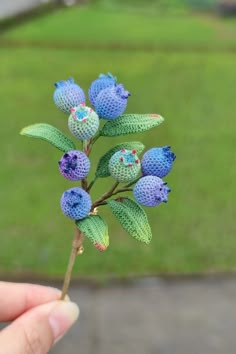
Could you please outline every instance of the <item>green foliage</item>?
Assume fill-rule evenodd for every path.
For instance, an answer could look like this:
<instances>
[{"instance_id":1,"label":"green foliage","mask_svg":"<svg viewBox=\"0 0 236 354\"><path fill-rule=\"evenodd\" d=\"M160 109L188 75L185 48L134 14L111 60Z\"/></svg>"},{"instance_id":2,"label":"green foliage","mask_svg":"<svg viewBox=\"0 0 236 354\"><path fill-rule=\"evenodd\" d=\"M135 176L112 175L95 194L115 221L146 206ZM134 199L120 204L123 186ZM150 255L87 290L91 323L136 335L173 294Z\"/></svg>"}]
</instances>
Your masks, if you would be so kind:
<instances>
[{"instance_id":1,"label":"green foliage","mask_svg":"<svg viewBox=\"0 0 236 354\"><path fill-rule=\"evenodd\" d=\"M108 201L108 205L114 215L119 221L123 228L133 237L137 240L147 244L151 243L150 242L152 237L152 233L146 214L142 208L134 201L128 198L119 198L115 200Z\"/></svg>"},{"instance_id":2,"label":"green foliage","mask_svg":"<svg viewBox=\"0 0 236 354\"><path fill-rule=\"evenodd\" d=\"M114 12L77 7L59 11L15 27L4 38L36 43L35 47L28 46L1 48L0 52L1 142L2 157L0 178L2 206L0 216L0 268L1 274L11 273L23 277L27 273L62 277L67 264L73 233L70 220L62 217L58 201L63 191L72 185L55 172L58 153L56 149L49 149L47 145L17 136L23 124L28 125L47 114L49 123L64 131L65 125L65 116L56 110L50 97L53 92L53 82L73 76L85 90L98 73L110 71L118 76L133 95L130 99L127 112L146 112L148 106L150 111L164 112L168 120L158 130L154 129L145 134L138 134L132 139L142 140L147 148L171 144L178 158L178 163L166 180L173 190L168 203L148 210L148 216L154 236L150 247L145 247L126 235L106 206L99 208L99 212L109 223L109 232L112 237L112 248L99 257L96 249L85 242L85 253L76 265L75 276L108 276L112 274L125 277L129 274L188 273L232 271L236 267L235 208L234 202L236 170L231 158L235 147L235 116L236 105L234 88L235 52L224 51L224 47L235 48L236 21L222 21L217 17L140 15L129 12ZM92 166L96 166L97 159L114 145L120 143L120 138L98 140L91 156ZM145 43L153 48L160 46L168 51L129 51L134 43L141 45ZM106 43L126 44L127 49L104 50ZM104 184L102 179L96 185L93 192L98 196L104 193ZM75 45L86 47L95 41L95 49L77 49ZM82 29L89 23L88 27L81 38ZM68 50L69 42L75 47ZM59 46L55 50L50 43ZM200 51L204 46L210 50ZM177 52L176 47L185 48ZM63 40L67 45L63 50ZM216 50L210 51L213 46Z\"/></svg>"},{"instance_id":3,"label":"green foliage","mask_svg":"<svg viewBox=\"0 0 236 354\"><path fill-rule=\"evenodd\" d=\"M83 233L88 239L90 239L96 248L101 251L105 251L109 245L109 242L108 227L106 223L100 216L96 215L92 215L90 216L89 216L84 219L76 221L77 226Z\"/></svg>"},{"instance_id":4,"label":"green foliage","mask_svg":"<svg viewBox=\"0 0 236 354\"><path fill-rule=\"evenodd\" d=\"M146 131L159 125L164 121L164 118L159 115L155 114L125 114L112 121L107 121L103 127L100 131L100 136L112 137L117 136L137 133Z\"/></svg>"},{"instance_id":5,"label":"green foliage","mask_svg":"<svg viewBox=\"0 0 236 354\"><path fill-rule=\"evenodd\" d=\"M158 48L166 48L170 51L172 47L177 48L186 48L187 46L198 49L203 46L208 50L212 47L225 47L235 43L236 26L227 24L227 21L220 21L217 17L210 20L204 19L200 16L189 15L176 16L154 12L151 10L151 14L147 15L143 11L138 13L133 10L129 12L120 10L112 11L104 11L104 7L84 7L75 7L60 11L56 11L50 16L40 17L28 22L21 26L12 28L9 32L1 34L3 38L15 41L34 43L39 47L52 47L52 43L61 48L69 48L70 44L72 49L93 48L101 49L110 45L112 50L115 50L119 58L120 53L119 49L143 48L148 50ZM110 66L101 64L105 73ZM60 79L60 72L54 80ZM139 58L140 53L135 52ZM141 71L146 71L144 66ZM219 37L219 33L225 34ZM87 26L88 22L92 25ZM67 74L70 75L69 69Z\"/></svg>"},{"instance_id":6,"label":"green foliage","mask_svg":"<svg viewBox=\"0 0 236 354\"><path fill-rule=\"evenodd\" d=\"M109 167L108 168L110 158L111 158L114 153L122 149L123 148L130 150L136 150L138 155L144 150L145 146L140 142L125 142L120 144L119 144L112 148L101 157L98 163L97 169L96 172L96 177L106 177L110 176Z\"/></svg>"},{"instance_id":7,"label":"green foliage","mask_svg":"<svg viewBox=\"0 0 236 354\"><path fill-rule=\"evenodd\" d=\"M21 130L20 134L26 136L40 139L44 140L48 142L60 150L64 152L70 151L75 149L75 146L73 142L59 130L56 128L48 124L44 123L41 123L32 125L26 127Z\"/></svg>"}]
</instances>

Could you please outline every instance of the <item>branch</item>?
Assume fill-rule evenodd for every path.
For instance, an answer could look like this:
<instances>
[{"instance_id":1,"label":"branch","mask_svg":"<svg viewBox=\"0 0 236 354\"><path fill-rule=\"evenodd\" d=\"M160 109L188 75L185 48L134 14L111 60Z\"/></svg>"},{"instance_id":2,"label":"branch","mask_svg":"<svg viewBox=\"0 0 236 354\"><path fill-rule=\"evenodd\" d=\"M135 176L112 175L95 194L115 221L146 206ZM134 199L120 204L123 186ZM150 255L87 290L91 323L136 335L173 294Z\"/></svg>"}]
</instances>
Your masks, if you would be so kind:
<instances>
[{"instance_id":1,"label":"branch","mask_svg":"<svg viewBox=\"0 0 236 354\"><path fill-rule=\"evenodd\" d=\"M70 283L72 270L75 262L76 256L82 254L83 252L83 248L82 244L84 237L80 230L77 228L76 227L75 235L72 243L72 247L70 256L67 269L64 280L62 291L60 299L63 300L64 300L66 295L68 291L69 285Z\"/></svg>"},{"instance_id":2,"label":"branch","mask_svg":"<svg viewBox=\"0 0 236 354\"><path fill-rule=\"evenodd\" d=\"M92 210L96 207L102 202L107 199L111 196L113 195L113 193L119 184L119 182L116 182L109 191L104 194L97 200L96 200L92 206L91 210Z\"/></svg>"}]
</instances>

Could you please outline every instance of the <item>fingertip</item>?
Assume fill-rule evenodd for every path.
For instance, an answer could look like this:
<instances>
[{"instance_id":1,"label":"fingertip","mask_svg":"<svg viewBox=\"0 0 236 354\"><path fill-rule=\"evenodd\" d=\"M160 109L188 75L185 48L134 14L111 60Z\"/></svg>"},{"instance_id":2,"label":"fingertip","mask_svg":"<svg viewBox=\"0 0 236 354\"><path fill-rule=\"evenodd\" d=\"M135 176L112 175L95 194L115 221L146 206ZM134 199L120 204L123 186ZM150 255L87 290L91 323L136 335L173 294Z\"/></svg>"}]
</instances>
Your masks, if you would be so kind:
<instances>
[{"instance_id":1,"label":"fingertip","mask_svg":"<svg viewBox=\"0 0 236 354\"><path fill-rule=\"evenodd\" d=\"M77 304L69 301L60 301L55 305L50 313L49 318L49 323L54 337L54 341L56 341L64 335L69 329L77 320L79 316L79 308Z\"/></svg>"}]
</instances>

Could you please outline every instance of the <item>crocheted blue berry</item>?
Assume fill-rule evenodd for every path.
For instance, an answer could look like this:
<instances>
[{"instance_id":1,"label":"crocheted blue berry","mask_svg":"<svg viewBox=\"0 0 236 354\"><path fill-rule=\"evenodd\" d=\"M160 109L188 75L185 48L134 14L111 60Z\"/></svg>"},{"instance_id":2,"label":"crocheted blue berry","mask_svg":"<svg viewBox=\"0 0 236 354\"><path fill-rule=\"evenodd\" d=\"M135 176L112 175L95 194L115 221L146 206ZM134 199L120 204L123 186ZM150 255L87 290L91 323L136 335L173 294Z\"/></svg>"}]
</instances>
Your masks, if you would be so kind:
<instances>
[{"instance_id":1,"label":"crocheted blue berry","mask_svg":"<svg viewBox=\"0 0 236 354\"><path fill-rule=\"evenodd\" d=\"M126 182L130 182L136 178L141 168L140 160L139 159L136 153L136 150L130 150L122 149L114 154L111 158L109 162L109 170L112 177L118 181L121 182L125 183Z\"/></svg>"},{"instance_id":2,"label":"crocheted blue berry","mask_svg":"<svg viewBox=\"0 0 236 354\"><path fill-rule=\"evenodd\" d=\"M90 166L90 161L88 157L87 157L85 153L77 150L72 150L70 151L65 153L62 157L59 162L59 170L62 175L67 179L75 181L77 180L81 180L87 176L89 172Z\"/></svg>"},{"instance_id":3,"label":"crocheted blue berry","mask_svg":"<svg viewBox=\"0 0 236 354\"><path fill-rule=\"evenodd\" d=\"M176 155L171 151L171 147L170 146L166 146L162 147L149 149L143 156L141 163L142 172L144 176L147 175L151 175L156 176L161 178L165 176L171 171Z\"/></svg>"},{"instance_id":4,"label":"crocheted blue berry","mask_svg":"<svg viewBox=\"0 0 236 354\"><path fill-rule=\"evenodd\" d=\"M70 78L66 81L60 81L56 83L55 82L56 89L54 92L53 97L55 104L59 109L65 113L70 113L70 109L73 107L77 106L80 104L85 102L85 95L81 87L74 82L73 78Z\"/></svg>"},{"instance_id":5,"label":"crocheted blue berry","mask_svg":"<svg viewBox=\"0 0 236 354\"><path fill-rule=\"evenodd\" d=\"M94 136L96 133L99 127L99 118L95 111L92 110L92 108L88 107L83 104L82 104L77 107L72 108L71 111L71 115L69 116L68 125L69 129L74 136L83 141L83 140L87 140Z\"/></svg>"},{"instance_id":6,"label":"crocheted blue berry","mask_svg":"<svg viewBox=\"0 0 236 354\"><path fill-rule=\"evenodd\" d=\"M135 185L133 191L134 197L136 201L140 204L145 206L152 207L156 206L163 202L167 203L168 199L168 193L170 192L170 188L167 185L161 178L154 176L145 176L140 179Z\"/></svg>"},{"instance_id":7,"label":"crocheted blue berry","mask_svg":"<svg viewBox=\"0 0 236 354\"><path fill-rule=\"evenodd\" d=\"M61 198L61 208L63 213L70 218L74 220L79 220L84 218L89 214L92 204L92 202L89 194L81 188L77 187L69 189L68 190L64 192Z\"/></svg>"},{"instance_id":8,"label":"crocheted blue berry","mask_svg":"<svg viewBox=\"0 0 236 354\"><path fill-rule=\"evenodd\" d=\"M117 80L111 73L107 73L109 74L100 74L98 78L94 81L92 83L90 87L88 92L90 101L91 102L94 107L96 98L100 92L101 91L107 88L115 85Z\"/></svg>"},{"instance_id":9,"label":"crocheted blue berry","mask_svg":"<svg viewBox=\"0 0 236 354\"><path fill-rule=\"evenodd\" d=\"M123 85L119 84L111 87L109 87L101 91L98 95L95 101L95 107L96 111L100 118L103 118L108 120L112 120L123 114L126 108L127 104L127 100L130 95L130 93L124 89Z\"/></svg>"}]
</instances>

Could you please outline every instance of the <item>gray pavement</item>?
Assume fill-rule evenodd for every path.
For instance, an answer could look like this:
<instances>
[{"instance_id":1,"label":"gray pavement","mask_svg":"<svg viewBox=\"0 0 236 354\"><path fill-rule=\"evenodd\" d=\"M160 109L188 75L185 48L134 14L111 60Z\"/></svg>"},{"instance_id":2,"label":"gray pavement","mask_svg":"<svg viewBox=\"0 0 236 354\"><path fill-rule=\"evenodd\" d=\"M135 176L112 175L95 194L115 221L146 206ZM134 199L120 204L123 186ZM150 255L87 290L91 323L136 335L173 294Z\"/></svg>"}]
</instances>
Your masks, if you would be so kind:
<instances>
[{"instance_id":1,"label":"gray pavement","mask_svg":"<svg viewBox=\"0 0 236 354\"><path fill-rule=\"evenodd\" d=\"M47 1L39 0L0 0L0 19L17 15L21 13L32 9L38 6L44 2L46 2Z\"/></svg>"},{"instance_id":2,"label":"gray pavement","mask_svg":"<svg viewBox=\"0 0 236 354\"><path fill-rule=\"evenodd\" d=\"M159 279L146 279L134 282L130 285L122 286L117 284L101 288L78 287L70 290L70 297L80 305L81 314L78 322L71 330L66 337L57 344L50 353L55 354L125 354L236 354L236 278L214 278L169 280Z\"/></svg>"},{"instance_id":3,"label":"gray pavement","mask_svg":"<svg viewBox=\"0 0 236 354\"><path fill-rule=\"evenodd\" d=\"M113 282L104 287L88 286L83 285L77 286L75 281L69 293L71 299L80 305L80 316L78 321L65 337L51 350L50 354L173 354L236 354L236 276L211 276L211 277L147 278L132 281L125 284ZM61 283L53 285L60 287Z\"/></svg>"}]
</instances>

